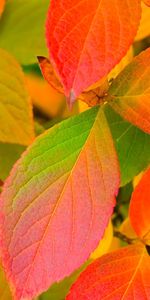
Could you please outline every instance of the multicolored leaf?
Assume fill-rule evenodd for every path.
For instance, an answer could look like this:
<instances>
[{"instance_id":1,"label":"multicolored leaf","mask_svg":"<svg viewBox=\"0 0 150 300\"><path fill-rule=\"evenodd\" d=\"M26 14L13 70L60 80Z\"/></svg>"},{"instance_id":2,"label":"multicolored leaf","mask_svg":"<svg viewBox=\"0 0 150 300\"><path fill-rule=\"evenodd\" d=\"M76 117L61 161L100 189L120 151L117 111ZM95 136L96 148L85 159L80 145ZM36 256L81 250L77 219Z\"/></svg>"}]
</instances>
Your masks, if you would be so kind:
<instances>
[{"instance_id":1,"label":"multicolored leaf","mask_svg":"<svg viewBox=\"0 0 150 300\"><path fill-rule=\"evenodd\" d=\"M88 300L86 299L95 300L128 300L132 299L141 300L148 300L150 293L150 256L147 254L146 249L143 244L136 244L138 245L129 246L116 251L105 255L90 265L80 276L74 285L73 285L69 294L66 298L66 300Z\"/></svg>"},{"instance_id":2,"label":"multicolored leaf","mask_svg":"<svg viewBox=\"0 0 150 300\"><path fill-rule=\"evenodd\" d=\"M17 59L21 64L31 64L37 62L37 55L46 56L47 53L44 30L45 32L45 20L48 7L50 0L44 0L40 1L34 0L7 0L6 3L4 12L0 21L0 47L12 53Z\"/></svg>"},{"instance_id":3,"label":"multicolored leaf","mask_svg":"<svg viewBox=\"0 0 150 300\"><path fill-rule=\"evenodd\" d=\"M108 1L94 0L83 1L77 0L70 1L66 0L51 0L50 6L47 19L47 31L46 33L51 62L60 78L65 90L66 95L69 99L69 103L72 104L81 93L94 83L109 73L109 72L121 59L126 53L129 47L132 43L137 31L141 14L141 0L134 0L129 4L127 0L118 1L110 0L108 6Z\"/></svg>"},{"instance_id":4,"label":"multicolored leaf","mask_svg":"<svg viewBox=\"0 0 150 300\"><path fill-rule=\"evenodd\" d=\"M0 93L0 142L27 145L33 141L34 137L34 132L32 114L32 109L29 96L27 92L22 71L20 67L13 57L2 49L0 49L0 86L1 84Z\"/></svg>"},{"instance_id":5,"label":"multicolored leaf","mask_svg":"<svg viewBox=\"0 0 150 300\"><path fill-rule=\"evenodd\" d=\"M150 163L150 135L142 131L136 127L131 124L127 122L107 105L105 105L105 114L107 118L115 144L119 160L121 173L121 186L123 186L130 182L137 175L146 168L147 168Z\"/></svg>"},{"instance_id":6,"label":"multicolored leaf","mask_svg":"<svg viewBox=\"0 0 150 300\"><path fill-rule=\"evenodd\" d=\"M130 206L130 219L133 227L138 236L148 245L150 245L150 167L144 174L138 185L136 187L132 195Z\"/></svg>"},{"instance_id":7,"label":"multicolored leaf","mask_svg":"<svg viewBox=\"0 0 150 300\"><path fill-rule=\"evenodd\" d=\"M109 103L113 109L117 112L124 118L135 125L140 128L145 132L150 133L150 47L144 51L139 55L135 57L131 64L128 65L113 82L108 93L112 98ZM109 95L108 100L109 102Z\"/></svg>"},{"instance_id":8,"label":"multicolored leaf","mask_svg":"<svg viewBox=\"0 0 150 300\"><path fill-rule=\"evenodd\" d=\"M111 135L102 109L95 107L86 112L61 123L52 128L36 140L28 149L12 170L10 177L6 181L1 197L1 228L2 250L3 263L9 280L14 287L15 299L26 298L31 298L45 290L53 283L62 279L70 274L87 260L92 251L96 248L103 234L112 213L119 184L119 177L118 164L114 147Z\"/></svg>"}]
</instances>

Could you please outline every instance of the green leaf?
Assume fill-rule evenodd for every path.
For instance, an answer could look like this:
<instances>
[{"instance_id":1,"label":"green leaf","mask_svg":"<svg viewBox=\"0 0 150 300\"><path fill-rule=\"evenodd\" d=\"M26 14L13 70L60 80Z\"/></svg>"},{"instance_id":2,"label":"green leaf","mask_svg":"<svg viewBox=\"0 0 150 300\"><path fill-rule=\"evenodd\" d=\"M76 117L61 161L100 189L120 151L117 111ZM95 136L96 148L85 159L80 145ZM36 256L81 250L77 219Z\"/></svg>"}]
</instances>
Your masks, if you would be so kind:
<instances>
[{"instance_id":1,"label":"green leaf","mask_svg":"<svg viewBox=\"0 0 150 300\"><path fill-rule=\"evenodd\" d=\"M51 0L41 0L43 1L35 0L7 0L5 10L0 21L0 47L5 49L11 52L17 59L21 64L31 64L37 62L37 55L47 55L47 51L45 43L45 24L46 15L50 1Z\"/></svg>"},{"instance_id":2,"label":"green leaf","mask_svg":"<svg viewBox=\"0 0 150 300\"><path fill-rule=\"evenodd\" d=\"M121 175L121 186L125 185L132 180L134 176L135 176L148 166L150 162L150 135L145 133L136 127L129 123L123 119L108 106L106 104L105 108L105 112L116 146L116 150L117 150L120 163Z\"/></svg>"},{"instance_id":3,"label":"green leaf","mask_svg":"<svg viewBox=\"0 0 150 300\"><path fill-rule=\"evenodd\" d=\"M5 50L0 49L0 122L0 142L7 143L19 144L23 145L27 145L31 143L34 137L33 121L32 116L32 109L29 96L26 90L23 73L20 67L16 61L11 55L4 51Z\"/></svg>"},{"instance_id":4,"label":"green leaf","mask_svg":"<svg viewBox=\"0 0 150 300\"><path fill-rule=\"evenodd\" d=\"M25 147L20 145L12 144L6 144L0 143L0 178L3 182L9 174L11 169L14 164L19 158L21 155L21 154L25 149Z\"/></svg>"}]
</instances>

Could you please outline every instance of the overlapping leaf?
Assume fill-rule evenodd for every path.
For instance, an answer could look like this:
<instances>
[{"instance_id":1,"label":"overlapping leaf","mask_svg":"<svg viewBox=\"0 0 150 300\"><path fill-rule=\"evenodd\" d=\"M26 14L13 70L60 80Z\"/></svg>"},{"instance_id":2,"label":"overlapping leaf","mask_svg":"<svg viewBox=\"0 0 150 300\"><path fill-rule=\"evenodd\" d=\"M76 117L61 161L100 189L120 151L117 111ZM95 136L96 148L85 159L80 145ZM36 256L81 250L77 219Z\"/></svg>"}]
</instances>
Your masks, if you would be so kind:
<instances>
[{"instance_id":1,"label":"overlapping leaf","mask_svg":"<svg viewBox=\"0 0 150 300\"><path fill-rule=\"evenodd\" d=\"M28 93L27 93L24 81L24 77L22 71L20 67L13 57L6 52L0 48L0 122L0 142L11 143L16 143L24 145L30 144L34 137L33 123L32 116L32 110L30 101Z\"/></svg>"},{"instance_id":2,"label":"overlapping leaf","mask_svg":"<svg viewBox=\"0 0 150 300\"><path fill-rule=\"evenodd\" d=\"M130 217L132 225L138 236L148 245L150 245L150 167L144 174L138 185L136 187L133 193L130 205Z\"/></svg>"},{"instance_id":3,"label":"overlapping leaf","mask_svg":"<svg viewBox=\"0 0 150 300\"><path fill-rule=\"evenodd\" d=\"M149 36L150 36L150 28L149 24L150 16L150 8L145 5L142 2L142 15L141 19L140 24L137 35L135 39L135 41L139 41Z\"/></svg>"},{"instance_id":4,"label":"overlapping leaf","mask_svg":"<svg viewBox=\"0 0 150 300\"><path fill-rule=\"evenodd\" d=\"M129 47L132 43L137 31L140 19L141 11L140 0L133 0L131 4L126 0L120 1L110 0L108 6L108 1L94 0L85 1L76 0L70 1L52 0L49 11L47 21L47 39L51 61L60 77L65 90L65 93L71 103L86 89L94 83L106 75L121 59L126 53Z\"/></svg>"},{"instance_id":5,"label":"overlapping leaf","mask_svg":"<svg viewBox=\"0 0 150 300\"><path fill-rule=\"evenodd\" d=\"M142 131L136 127L126 121L114 111L107 105L105 105L105 112L111 131L116 147L117 152L120 164L121 174L121 186L123 186L129 182L137 175L146 168L147 168L150 163L150 135Z\"/></svg>"},{"instance_id":6,"label":"overlapping leaf","mask_svg":"<svg viewBox=\"0 0 150 300\"><path fill-rule=\"evenodd\" d=\"M110 88L109 93L112 97L112 101L110 101L110 106L123 117L127 120L140 128L145 132L150 133L150 47L144 51L132 61L132 63L127 66L120 74L112 84ZM109 102L109 95L108 100Z\"/></svg>"},{"instance_id":7,"label":"overlapping leaf","mask_svg":"<svg viewBox=\"0 0 150 300\"><path fill-rule=\"evenodd\" d=\"M67 300L77 300L75 299L86 300L88 299L93 300L106 300L104 299L113 300L127 300L131 299L142 300L146 300L150 299L150 258L147 253L145 247L141 244L137 244L137 245L126 247L106 255L92 263L80 276L76 283L72 287L70 292L66 299Z\"/></svg>"},{"instance_id":8,"label":"overlapping leaf","mask_svg":"<svg viewBox=\"0 0 150 300\"><path fill-rule=\"evenodd\" d=\"M50 0L44 0L40 1L34 0L7 0L6 3L5 10L0 21L0 47L5 49L13 54L21 64L26 64L35 63L37 60L37 55L47 55L47 51L45 43L45 24L44 26L47 11Z\"/></svg>"},{"instance_id":9,"label":"overlapping leaf","mask_svg":"<svg viewBox=\"0 0 150 300\"><path fill-rule=\"evenodd\" d=\"M119 183L119 176L117 160L112 140L103 111L98 106L86 112L59 124L37 139L18 162L5 184L1 199L1 209L2 215L1 222L2 232L1 236L2 242L3 263L5 267L9 280L14 287L16 299L25 298L31 298L46 289L53 283L63 278L68 275L82 264L96 247L99 241L102 237L115 203L115 197Z\"/></svg>"},{"instance_id":10,"label":"overlapping leaf","mask_svg":"<svg viewBox=\"0 0 150 300\"><path fill-rule=\"evenodd\" d=\"M150 6L150 0L143 0L144 3L148 6Z\"/></svg>"}]
</instances>

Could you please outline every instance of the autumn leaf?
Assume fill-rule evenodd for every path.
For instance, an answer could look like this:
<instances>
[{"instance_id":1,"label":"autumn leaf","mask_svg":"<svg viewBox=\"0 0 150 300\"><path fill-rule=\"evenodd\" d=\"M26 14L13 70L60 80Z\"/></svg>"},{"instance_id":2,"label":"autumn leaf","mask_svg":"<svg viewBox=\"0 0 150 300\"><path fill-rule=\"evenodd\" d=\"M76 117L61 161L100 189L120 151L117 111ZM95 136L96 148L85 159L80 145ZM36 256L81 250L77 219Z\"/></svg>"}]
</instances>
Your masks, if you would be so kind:
<instances>
[{"instance_id":1,"label":"autumn leaf","mask_svg":"<svg viewBox=\"0 0 150 300\"><path fill-rule=\"evenodd\" d=\"M144 174L142 178L136 187L132 195L130 206L130 217L131 223L135 231L139 237L143 240L145 244L150 245L150 167Z\"/></svg>"},{"instance_id":2,"label":"autumn leaf","mask_svg":"<svg viewBox=\"0 0 150 300\"><path fill-rule=\"evenodd\" d=\"M34 133L32 113L32 109L29 96L27 92L22 71L20 67L13 57L2 49L0 49L0 83L1 87L0 92L0 142L7 143L19 144L24 145L29 145L33 141L34 137Z\"/></svg>"},{"instance_id":3,"label":"autumn leaf","mask_svg":"<svg viewBox=\"0 0 150 300\"><path fill-rule=\"evenodd\" d=\"M104 77L100 80L83 92L81 94L78 100L80 99L81 100L86 103L87 103L87 105L91 107L101 103L103 103L103 99L107 92L109 88L109 83L107 77ZM39 65L44 78L49 84L52 87L58 92L61 94L65 94L64 88L63 87L51 63L47 58L43 57L38 57Z\"/></svg>"},{"instance_id":4,"label":"autumn leaf","mask_svg":"<svg viewBox=\"0 0 150 300\"><path fill-rule=\"evenodd\" d=\"M145 247L141 244L136 244L138 245L129 246L118 250L109 254L104 255L104 256L97 260L89 266L87 268L80 276L72 287L70 292L66 299L67 300L88 300L86 299L95 300L106 300L104 299L113 300L127 300L131 299L142 300L148 300L150 293L150 284L149 280L150 276L150 258L146 251Z\"/></svg>"},{"instance_id":5,"label":"autumn leaf","mask_svg":"<svg viewBox=\"0 0 150 300\"><path fill-rule=\"evenodd\" d=\"M121 59L126 53L129 47L132 43L137 31L140 19L141 11L141 0L133 0L130 6L127 0L120 1L110 0L108 6L108 1L94 0L85 1L75 0L71 1L65 0L52 0L50 6L47 19L46 34L50 57L52 63L64 86L65 94L69 99L69 103L72 104L79 95L90 86L109 73L109 72Z\"/></svg>"},{"instance_id":6,"label":"autumn leaf","mask_svg":"<svg viewBox=\"0 0 150 300\"><path fill-rule=\"evenodd\" d=\"M149 24L150 16L150 8L145 5L142 2L142 15L139 28L136 36L135 41L139 41L149 36L150 36L150 28Z\"/></svg>"},{"instance_id":7,"label":"autumn leaf","mask_svg":"<svg viewBox=\"0 0 150 300\"><path fill-rule=\"evenodd\" d=\"M119 115L109 106L105 104L104 109L105 113L115 144L120 165L121 175L121 186L123 186L130 182L133 178L146 168L147 168L150 163L150 135L142 131L130 123L126 121Z\"/></svg>"},{"instance_id":8,"label":"autumn leaf","mask_svg":"<svg viewBox=\"0 0 150 300\"><path fill-rule=\"evenodd\" d=\"M132 63L127 66L118 76L114 81L111 86L109 92L108 101L111 107L117 112L124 118L135 125L140 128L145 132L150 133L150 47L144 51L139 55L133 59ZM111 101L109 97L112 97Z\"/></svg>"},{"instance_id":9,"label":"autumn leaf","mask_svg":"<svg viewBox=\"0 0 150 300\"><path fill-rule=\"evenodd\" d=\"M148 6L150 6L150 0L141 0Z\"/></svg>"},{"instance_id":10,"label":"autumn leaf","mask_svg":"<svg viewBox=\"0 0 150 300\"><path fill-rule=\"evenodd\" d=\"M113 229L112 222L110 221L106 229L105 228L105 232L103 238L100 242L98 246L91 255L90 258L95 260L96 259L103 255L103 254L107 253L108 249L109 249L112 242L113 236Z\"/></svg>"},{"instance_id":11,"label":"autumn leaf","mask_svg":"<svg viewBox=\"0 0 150 300\"><path fill-rule=\"evenodd\" d=\"M115 204L115 198L119 184L119 179L118 164L111 135L102 109L95 107L86 112L61 123L52 128L36 140L28 149L12 170L11 174L5 183L1 198L1 210L2 216L1 221L2 232L1 236L2 242L2 251L3 263L6 270L7 276L14 287L16 299L25 298L32 298L49 287L53 283L62 279L67 276L84 263L92 252L97 246L104 233Z\"/></svg>"},{"instance_id":12,"label":"autumn leaf","mask_svg":"<svg viewBox=\"0 0 150 300\"><path fill-rule=\"evenodd\" d=\"M0 0L0 17L4 9L5 1L6 0Z\"/></svg>"}]
</instances>

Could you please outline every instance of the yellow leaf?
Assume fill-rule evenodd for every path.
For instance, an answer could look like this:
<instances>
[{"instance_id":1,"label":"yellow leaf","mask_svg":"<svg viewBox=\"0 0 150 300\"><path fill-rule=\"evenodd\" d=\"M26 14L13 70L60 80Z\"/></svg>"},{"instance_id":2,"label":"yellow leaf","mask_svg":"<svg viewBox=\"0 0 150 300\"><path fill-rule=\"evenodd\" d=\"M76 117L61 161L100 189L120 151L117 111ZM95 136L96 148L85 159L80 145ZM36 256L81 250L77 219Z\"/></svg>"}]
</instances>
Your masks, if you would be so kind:
<instances>
[{"instance_id":1,"label":"yellow leaf","mask_svg":"<svg viewBox=\"0 0 150 300\"><path fill-rule=\"evenodd\" d=\"M0 141L6 143L11 143L15 144L28 145L33 141L34 137L34 132L32 110L29 94L27 92L24 80L24 76L21 69L19 65L13 57L8 53L0 48Z\"/></svg>"},{"instance_id":2,"label":"yellow leaf","mask_svg":"<svg viewBox=\"0 0 150 300\"><path fill-rule=\"evenodd\" d=\"M116 65L114 69L109 73L108 78L110 81L112 78L116 78L121 71L132 61L133 57L133 47L131 46L126 55L120 62L120 63Z\"/></svg>"},{"instance_id":3,"label":"yellow leaf","mask_svg":"<svg viewBox=\"0 0 150 300\"><path fill-rule=\"evenodd\" d=\"M137 236L132 226L129 218L126 218L120 227L120 232L127 236L129 238L133 239L137 237Z\"/></svg>"},{"instance_id":4,"label":"yellow leaf","mask_svg":"<svg viewBox=\"0 0 150 300\"><path fill-rule=\"evenodd\" d=\"M134 190L135 188L138 184L144 173L145 172L142 172L140 173L136 176L135 176L133 180L133 184Z\"/></svg>"},{"instance_id":5,"label":"yellow leaf","mask_svg":"<svg viewBox=\"0 0 150 300\"><path fill-rule=\"evenodd\" d=\"M90 258L92 259L96 259L104 254L108 252L108 250L110 247L113 237L113 229L112 224L110 221L105 231L104 237L103 238L100 242L98 246L95 250L91 255Z\"/></svg>"},{"instance_id":6,"label":"yellow leaf","mask_svg":"<svg viewBox=\"0 0 150 300\"><path fill-rule=\"evenodd\" d=\"M150 8L142 3L142 16L139 28L137 35L135 39L135 41L138 41L145 38L150 35Z\"/></svg>"}]
</instances>

